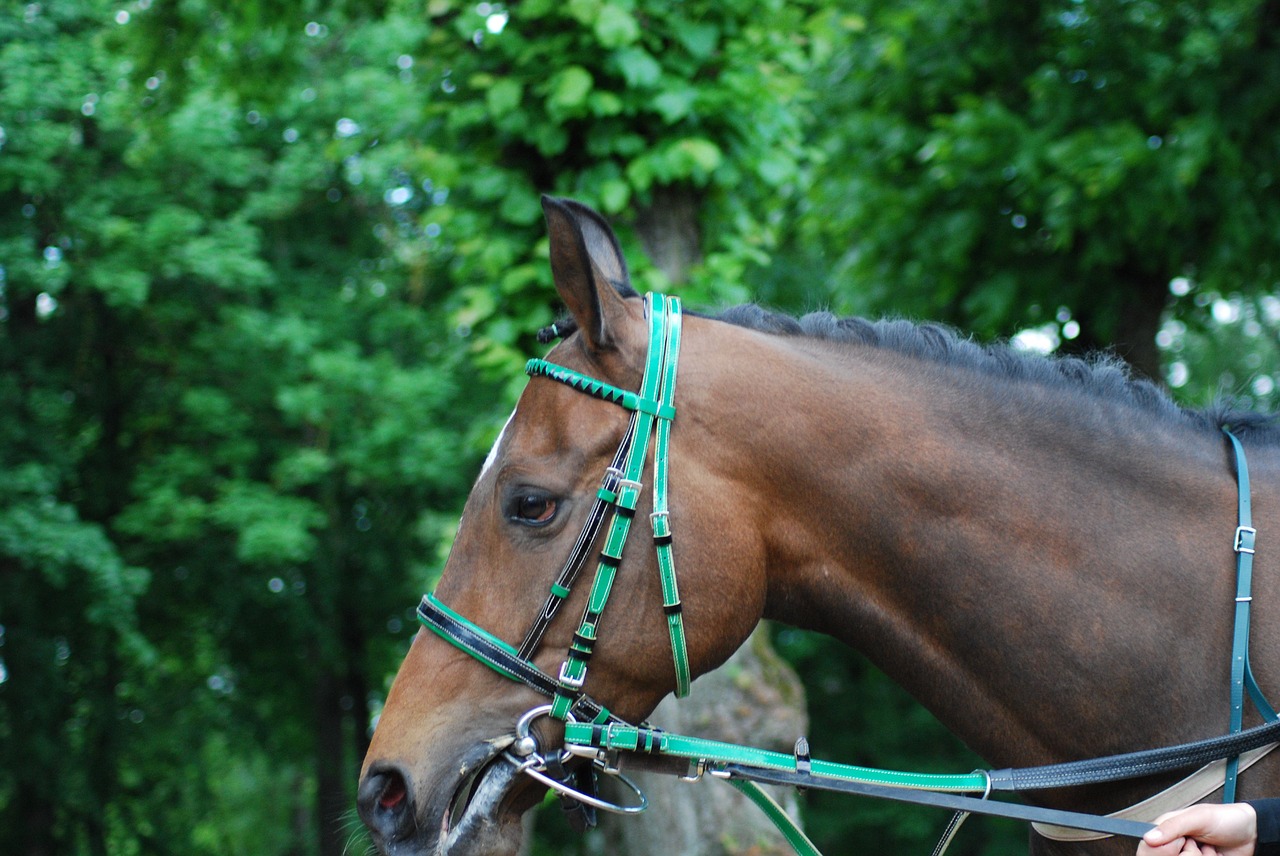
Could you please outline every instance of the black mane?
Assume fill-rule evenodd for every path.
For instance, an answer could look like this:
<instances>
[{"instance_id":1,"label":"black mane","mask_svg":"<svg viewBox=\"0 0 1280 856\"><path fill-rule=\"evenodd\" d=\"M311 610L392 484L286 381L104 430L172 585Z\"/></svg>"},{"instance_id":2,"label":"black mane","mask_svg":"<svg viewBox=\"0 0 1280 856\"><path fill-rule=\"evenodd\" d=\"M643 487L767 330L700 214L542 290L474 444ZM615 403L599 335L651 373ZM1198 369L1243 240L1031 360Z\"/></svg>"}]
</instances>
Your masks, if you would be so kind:
<instances>
[{"instance_id":1,"label":"black mane","mask_svg":"<svg viewBox=\"0 0 1280 856\"><path fill-rule=\"evenodd\" d=\"M720 321L761 332L878 347L947 366L954 366L998 378L1036 383L1044 386L1077 389L1108 400L1126 403L1166 418L1190 422L1215 431L1229 425L1233 431L1280 441L1280 426L1275 425L1275 415L1242 410L1224 400L1205 410L1191 410L1175 402L1159 385L1135 375L1128 364L1112 354L1100 353L1087 357L1043 355L1020 350L1006 343L982 344L943 324L895 319L869 320L857 317L839 318L827 312L814 312L797 318L748 304L725 310L716 317Z\"/></svg>"},{"instance_id":2,"label":"black mane","mask_svg":"<svg viewBox=\"0 0 1280 856\"><path fill-rule=\"evenodd\" d=\"M878 347L945 366L953 366L993 377L1084 391L1107 400L1125 403L1166 419L1181 421L1216 431L1228 425L1236 432L1275 442L1280 441L1280 428L1274 415L1241 410L1224 399L1204 410L1192 410L1179 405L1156 383L1134 375L1129 365L1116 356L1099 352L1086 358L1071 356L1046 356L1017 349L1007 343L981 344L947 326L937 323L887 319L873 321L856 317L840 318L828 312L813 312L798 318L746 303L705 317L764 333ZM577 327L570 316L539 332L539 342L570 335Z\"/></svg>"}]
</instances>

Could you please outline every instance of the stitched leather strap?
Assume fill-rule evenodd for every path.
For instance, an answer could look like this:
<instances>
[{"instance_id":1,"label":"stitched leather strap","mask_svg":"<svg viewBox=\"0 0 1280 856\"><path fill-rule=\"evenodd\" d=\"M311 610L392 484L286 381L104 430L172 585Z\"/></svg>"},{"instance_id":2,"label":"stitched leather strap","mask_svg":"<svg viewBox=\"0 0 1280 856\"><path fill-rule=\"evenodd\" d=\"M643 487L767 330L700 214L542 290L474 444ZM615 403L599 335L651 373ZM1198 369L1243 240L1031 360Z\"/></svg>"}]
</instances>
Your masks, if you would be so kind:
<instances>
[{"instance_id":1,"label":"stitched leather strap","mask_svg":"<svg viewBox=\"0 0 1280 856\"><path fill-rule=\"evenodd\" d=\"M798 765L795 755L662 731L657 729L620 723L598 724L581 722L566 724L565 743L569 746L586 746L608 751L653 753L712 764L734 764L763 769L795 771ZM809 768L814 777L962 793L983 793L988 787L988 777L982 773L961 774L933 774L892 771L812 759Z\"/></svg>"},{"instance_id":2,"label":"stitched leather strap","mask_svg":"<svg viewBox=\"0 0 1280 856\"><path fill-rule=\"evenodd\" d=\"M658 568L663 595L663 607L667 620L676 678L675 696L682 699L690 692L691 676L672 546L673 536L669 513L669 452L676 382L676 373L682 325L679 303L672 297L666 316L666 332L662 372L661 401L656 434L654 460L653 509L651 520Z\"/></svg>"},{"instance_id":3,"label":"stitched leather strap","mask_svg":"<svg viewBox=\"0 0 1280 856\"><path fill-rule=\"evenodd\" d=\"M1139 838L1154 826L1149 823L1119 819L948 793L838 780L781 771L756 769L730 764L724 771L732 778L742 778L765 783L831 791L948 809L955 811L1014 819L1103 832L1108 834Z\"/></svg>"},{"instance_id":4,"label":"stitched leather strap","mask_svg":"<svg viewBox=\"0 0 1280 856\"><path fill-rule=\"evenodd\" d=\"M527 660L532 658L548 628L561 606L569 596L572 586L585 563L607 517L608 510L616 499L618 482L622 475L620 468L633 441L635 422L633 418L603 479L589 513L588 518L560 572L550 588L550 592L541 610L527 631L518 652L520 658Z\"/></svg>"},{"instance_id":5,"label":"stitched leather strap","mask_svg":"<svg viewBox=\"0 0 1280 856\"><path fill-rule=\"evenodd\" d=\"M797 822L788 815L776 801L755 782L744 778L729 778L724 780L745 796L765 814L791 846L798 856L823 856L818 849L802 830Z\"/></svg>"},{"instance_id":6,"label":"stitched leather strap","mask_svg":"<svg viewBox=\"0 0 1280 856\"><path fill-rule=\"evenodd\" d=\"M588 602L569 653L559 672L559 688L552 702L551 716L564 720L571 700L585 682L589 660L598 636L599 624L609 600L638 502L651 439L657 427L658 446L655 450L654 491L655 501L655 527L666 527L667 485L666 444L671 420L675 417L674 388L680 340L680 300L652 293L645 299L649 320L649 340L645 368L638 394L616 395L622 391L569 370L543 362L537 372L634 410L634 438L626 455L623 478L619 479L614 513L591 586ZM670 528L655 529L655 542L673 651L677 696L687 695L690 681L689 667L670 551Z\"/></svg>"},{"instance_id":7,"label":"stitched leather strap","mask_svg":"<svg viewBox=\"0 0 1280 856\"><path fill-rule=\"evenodd\" d=\"M545 696L553 697L559 688L557 682L530 662L519 657L516 649L474 624L443 604L432 593L424 597L417 610L418 619L425 627L506 677L524 684ZM569 712L577 719L593 722L620 721L611 712L585 694L579 694L570 700Z\"/></svg>"},{"instance_id":8,"label":"stitched leather strap","mask_svg":"<svg viewBox=\"0 0 1280 856\"><path fill-rule=\"evenodd\" d=\"M1224 785L1227 760L1220 759L1204 766L1191 775L1165 790L1129 807L1109 813L1109 817L1136 820L1152 820L1167 812L1178 810L1202 801ZM1075 842L1095 840L1107 837L1106 834L1038 823L1032 823L1033 827L1038 834L1056 841ZM1238 755L1240 773L1244 771L1273 750L1280 744L1273 743Z\"/></svg>"}]
</instances>

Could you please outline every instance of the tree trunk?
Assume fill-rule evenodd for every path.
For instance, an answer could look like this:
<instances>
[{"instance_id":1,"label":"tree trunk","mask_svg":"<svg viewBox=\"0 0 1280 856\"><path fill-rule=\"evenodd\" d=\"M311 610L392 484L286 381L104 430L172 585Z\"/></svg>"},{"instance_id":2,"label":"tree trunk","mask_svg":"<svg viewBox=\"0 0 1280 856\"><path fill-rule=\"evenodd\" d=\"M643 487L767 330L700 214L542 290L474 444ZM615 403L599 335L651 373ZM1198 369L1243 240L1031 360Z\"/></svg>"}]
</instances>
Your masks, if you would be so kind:
<instances>
[{"instance_id":1,"label":"tree trunk","mask_svg":"<svg viewBox=\"0 0 1280 856\"><path fill-rule=\"evenodd\" d=\"M342 691L341 681L331 670L331 664L322 664L315 695L317 738L315 759L317 784L317 808L319 828L319 848L321 856L344 856L346 842L343 833L342 820L350 814L351 803L346 784L351 774L345 762L343 725L345 718L341 703Z\"/></svg>"},{"instance_id":2,"label":"tree trunk","mask_svg":"<svg viewBox=\"0 0 1280 856\"><path fill-rule=\"evenodd\" d=\"M654 189L651 204L637 209L634 227L648 257L674 284L686 281L689 268L701 261L702 253L700 230L698 225L699 201L695 190L690 186L660 186Z\"/></svg>"},{"instance_id":3,"label":"tree trunk","mask_svg":"<svg viewBox=\"0 0 1280 856\"><path fill-rule=\"evenodd\" d=\"M1170 299L1169 284L1171 277L1135 268L1124 271L1127 286L1122 292L1122 308L1115 328L1114 345L1118 354L1127 360L1139 373L1156 382L1163 382L1161 358L1156 342L1156 337L1163 319L1164 311Z\"/></svg>"},{"instance_id":4,"label":"tree trunk","mask_svg":"<svg viewBox=\"0 0 1280 856\"><path fill-rule=\"evenodd\" d=\"M1121 268L1112 287L1100 291L1118 296L1118 304L1077 308L1077 320L1081 323L1082 335L1077 339L1063 343L1062 354L1084 354L1100 351L1111 351L1131 365L1136 373L1158 383L1163 382L1162 362L1156 339L1170 295L1168 285L1170 277L1142 270L1131 264Z\"/></svg>"}]
</instances>

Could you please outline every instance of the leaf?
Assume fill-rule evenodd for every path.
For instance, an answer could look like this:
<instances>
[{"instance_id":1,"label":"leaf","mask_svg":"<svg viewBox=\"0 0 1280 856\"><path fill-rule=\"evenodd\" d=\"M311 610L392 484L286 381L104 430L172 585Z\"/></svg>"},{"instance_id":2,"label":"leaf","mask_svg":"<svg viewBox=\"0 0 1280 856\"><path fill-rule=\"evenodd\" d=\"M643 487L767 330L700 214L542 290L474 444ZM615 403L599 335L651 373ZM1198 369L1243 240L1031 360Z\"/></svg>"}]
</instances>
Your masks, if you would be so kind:
<instances>
[{"instance_id":1,"label":"leaf","mask_svg":"<svg viewBox=\"0 0 1280 856\"><path fill-rule=\"evenodd\" d=\"M621 47L633 43L640 36L640 29L633 15L625 9L615 5L605 5L598 11L594 24L594 31L602 46L609 49Z\"/></svg>"},{"instance_id":2,"label":"leaf","mask_svg":"<svg viewBox=\"0 0 1280 856\"><path fill-rule=\"evenodd\" d=\"M571 65L557 73L550 81L548 102L553 107L568 111L572 111L583 106L594 85L594 80L590 72L578 65Z\"/></svg>"},{"instance_id":3,"label":"leaf","mask_svg":"<svg viewBox=\"0 0 1280 856\"><path fill-rule=\"evenodd\" d=\"M613 179L604 182L601 186L599 192L600 204L606 213L615 214L622 212L630 201L631 191L629 184L621 179Z\"/></svg>"},{"instance_id":4,"label":"leaf","mask_svg":"<svg viewBox=\"0 0 1280 856\"><path fill-rule=\"evenodd\" d=\"M628 88L651 88L658 83L662 75L662 67L647 51L637 47L625 47L614 52L611 58L626 82Z\"/></svg>"},{"instance_id":5,"label":"leaf","mask_svg":"<svg viewBox=\"0 0 1280 856\"><path fill-rule=\"evenodd\" d=\"M719 42L720 30L715 24L691 23L687 22L680 25L676 31L677 38L695 58L705 59L711 56L716 49Z\"/></svg>"},{"instance_id":6,"label":"leaf","mask_svg":"<svg viewBox=\"0 0 1280 856\"><path fill-rule=\"evenodd\" d=\"M523 86L516 80L508 78L496 82L486 93L486 102L489 113L496 118L505 116L515 110L521 103L523 92Z\"/></svg>"},{"instance_id":7,"label":"leaf","mask_svg":"<svg viewBox=\"0 0 1280 856\"><path fill-rule=\"evenodd\" d=\"M653 107L667 124L673 124L689 115L698 96L697 90L691 87L683 87L676 89L665 91L653 99L651 103Z\"/></svg>"},{"instance_id":8,"label":"leaf","mask_svg":"<svg viewBox=\"0 0 1280 856\"><path fill-rule=\"evenodd\" d=\"M670 160L674 168L691 177L703 181L722 164L724 158L722 150L713 142L704 138L687 138L680 141L674 146Z\"/></svg>"}]
</instances>

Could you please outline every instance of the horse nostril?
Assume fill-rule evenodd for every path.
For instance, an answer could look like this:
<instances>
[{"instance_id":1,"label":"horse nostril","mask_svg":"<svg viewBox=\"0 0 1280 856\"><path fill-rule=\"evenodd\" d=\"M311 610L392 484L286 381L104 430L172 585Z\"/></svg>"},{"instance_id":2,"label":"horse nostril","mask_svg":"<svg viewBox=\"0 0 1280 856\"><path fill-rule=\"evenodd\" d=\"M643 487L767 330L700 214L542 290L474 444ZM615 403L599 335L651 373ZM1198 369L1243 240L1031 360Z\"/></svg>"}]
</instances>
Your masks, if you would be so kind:
<instances>
[{"instance_id":1,"label":"horse nostril","mask_svg":"<svg viewBox=\"0 0 1280 856\"><path fill-rule=\"evenodd\" d=\"M380 808L388 810L393 809L405 800L407 793L407 789L403 780L399 775L389 776L389 780L383 789L378 801Z\"/></svg>"},{"instance_id":2,"label":"horse nostril","mask_svg":"<svg viewBox=\"0 0 1280 856\"><path fill-rule=\"evenodd\" d=\"M399 770L387 767L371 770L360 785L357 800L359 814L369 828L383 838L395 838L412 827L412 800L407 779Z\"/></svg>"}]
</instances>

